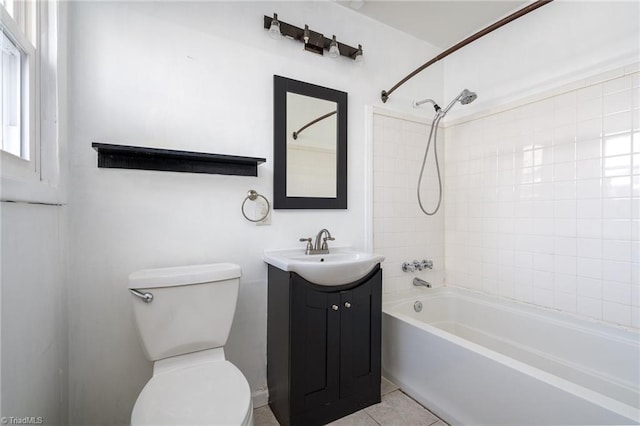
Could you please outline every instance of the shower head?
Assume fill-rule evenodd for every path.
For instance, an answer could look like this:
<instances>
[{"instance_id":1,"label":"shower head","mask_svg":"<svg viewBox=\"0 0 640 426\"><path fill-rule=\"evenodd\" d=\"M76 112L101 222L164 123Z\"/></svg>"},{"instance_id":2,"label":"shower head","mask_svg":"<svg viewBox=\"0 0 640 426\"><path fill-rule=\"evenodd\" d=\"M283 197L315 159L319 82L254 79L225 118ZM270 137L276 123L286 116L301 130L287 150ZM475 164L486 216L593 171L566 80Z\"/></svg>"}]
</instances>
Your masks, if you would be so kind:
<instances>
[{"instance_id":1,"label":"shower head","mask_svg":"<svg viewBox=\"0 0 640 426\"><path fill-rule=\"evenodd\" d=\"M468 89L464 89L459 97L460 102L464 105L468 104L472 102L477 98L477 94L474 92L469 91Z\"/></svg>"},{"instance_id":2,"label":"shower head","mask_svg":"<svg viewBox=\"0 0 640 426\"><path fill-rule=\"evenodd\" d=\"M448 106L441 111L443 116L454 106L457 100L464 105L468 104L472 102L477 98L477 94L465 88L456 98L454 98Z\"/></svg>"},{"instance_id":3,"label":"shower head","mask_svg":"<svg viewBox=\"0 0 640 426\"><path fill-rule=\"evenodd\" d=\"M422 104L427 102L433 104L434 108L436 112L443 116L453 107L456 101L458 101L464 105L468 104L472 102L477 98L477 94L465 88L447 107L443 109L432 99L427 99L413 102L413 107L418 108Z\"/></svg>"}]
</instances>

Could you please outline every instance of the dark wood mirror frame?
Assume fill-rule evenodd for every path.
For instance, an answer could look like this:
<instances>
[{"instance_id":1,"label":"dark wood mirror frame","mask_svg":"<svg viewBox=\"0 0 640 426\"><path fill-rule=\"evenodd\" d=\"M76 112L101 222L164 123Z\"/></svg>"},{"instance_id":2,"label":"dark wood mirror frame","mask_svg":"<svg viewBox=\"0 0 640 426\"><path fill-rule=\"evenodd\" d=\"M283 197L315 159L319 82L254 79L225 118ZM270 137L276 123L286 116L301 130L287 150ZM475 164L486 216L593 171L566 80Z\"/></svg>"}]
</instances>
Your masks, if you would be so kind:
<instances>
[{"instance_id":1,"label":"dark wood mirror frame","mask_svg":"<svg viewBox=\"0 0 640 426\"><path fill-rule=\"evenodd\" d=\"M340 91L275 75L274 76L274 209L347 209L347 93ZM287 92L335 102L337 106L337 123L336 136L337 146L336 159L337 163L336 198L294 197L287 196Z\"/></svg>"}]
</instances>

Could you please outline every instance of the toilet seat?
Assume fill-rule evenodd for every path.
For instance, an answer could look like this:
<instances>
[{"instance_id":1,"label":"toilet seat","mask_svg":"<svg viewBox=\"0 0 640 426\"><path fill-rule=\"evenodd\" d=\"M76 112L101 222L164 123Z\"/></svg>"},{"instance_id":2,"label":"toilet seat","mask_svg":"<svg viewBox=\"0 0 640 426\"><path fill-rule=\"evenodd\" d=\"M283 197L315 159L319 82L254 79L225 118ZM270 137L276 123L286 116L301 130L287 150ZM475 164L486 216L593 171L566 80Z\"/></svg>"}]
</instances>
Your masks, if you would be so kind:
<instances>
[{"instance_id":1,"label":"toilet seat","mask_svg":"<svg viewBox=\"0 0 640 426\"><path fill-rule=\"evenodd\" d=\"M140 393L133 409L131 420L131 425L190 424L229 425L247 425L252 423L252 408L250 388L245 378L236 366L227 361L216 361L191 366L154 375Z\"/></svg>"}]
</instances>

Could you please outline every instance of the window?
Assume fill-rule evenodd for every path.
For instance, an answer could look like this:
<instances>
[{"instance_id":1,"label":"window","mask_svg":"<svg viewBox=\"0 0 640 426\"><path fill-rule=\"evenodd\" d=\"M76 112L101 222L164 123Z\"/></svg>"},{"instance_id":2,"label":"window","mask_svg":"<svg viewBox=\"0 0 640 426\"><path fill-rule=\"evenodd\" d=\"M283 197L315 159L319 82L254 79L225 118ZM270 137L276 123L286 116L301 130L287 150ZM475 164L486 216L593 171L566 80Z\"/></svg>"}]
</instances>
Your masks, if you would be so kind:
<instances>
[{"instance_id":1,"label":"window","mask_svg":"<svg viewBox=\"0 0 640 426\"><path fill-rule=\"evenodd\" d=\"M9 174L22 177L39 171L37 162L39 142L37 132L37 104L36 75L38 64L38 58L36 48L36 34L39 1L25 0L0 0L0 147L2 162L3 176Z\"/></svg>"}]
</instances>

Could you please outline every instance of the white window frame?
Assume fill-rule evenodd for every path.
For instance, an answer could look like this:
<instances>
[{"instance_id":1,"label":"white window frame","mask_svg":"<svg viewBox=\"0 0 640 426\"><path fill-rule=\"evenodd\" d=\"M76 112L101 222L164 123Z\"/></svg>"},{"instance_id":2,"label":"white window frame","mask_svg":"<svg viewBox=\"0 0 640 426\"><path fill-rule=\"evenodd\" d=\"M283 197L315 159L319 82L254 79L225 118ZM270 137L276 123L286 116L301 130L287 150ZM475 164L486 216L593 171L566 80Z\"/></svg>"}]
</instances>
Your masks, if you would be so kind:
<instances>
[{"instance_id":1,"label":"white window frame","mask_svg":"<svg viewBox=\"0 0 640 426\"><path fill-rule=\"evenodd\" d=\"M29 160L22 159L0 150L0 201L12 201L59 205L66 204L66 189L64 184L67 180L67 170L60 167L66 158L66 70L66 43L67 37L66 26L68 11L65 1L51 0L13 0L22 9L22 15L13 13L18 19L13 21L4 7L0 7L0 23L10 30L17 31L16 27L23 28L23 38L31 40L34 51L29 53L27 71L29 80L29 94L30 106L27 112L29 119L27 130L30 146ZM4 4L8 0L0 0L0 5ZM29 16L38 18L24 20Z\"/></svg>"},{"instance_id":2,"label":"white window frame","mask_svg":"<svg viewBox=\"0 0 640 426\"><path fill-rule=\"evenodd\" d=\"M23 1L16 4L15 19L10 16L4 6L0 7L0 24L7 37L11 39L24 54L21 61L22 74L21 103L21 145L27 148L28 156L25 158L0 150L0 165L3 181L6 179L35 182L40 180L40 148L39 125L39 84L38 77L40 68L38 51L28 37L34 38L39 32L39 1ZM1 193L1 198L5 198Z\"/></svg>"}]
</instances>

